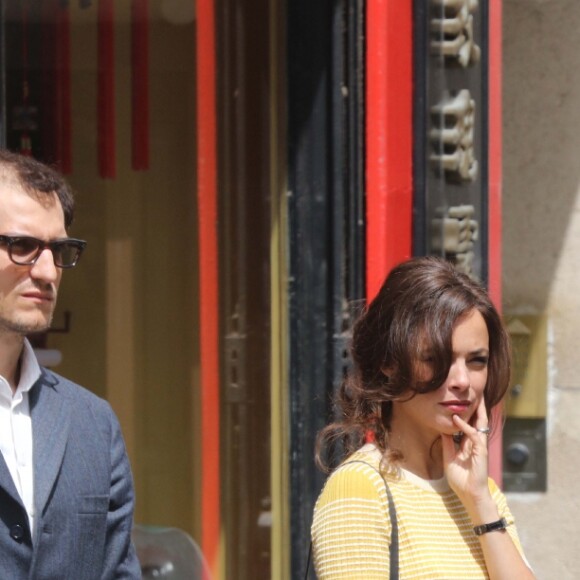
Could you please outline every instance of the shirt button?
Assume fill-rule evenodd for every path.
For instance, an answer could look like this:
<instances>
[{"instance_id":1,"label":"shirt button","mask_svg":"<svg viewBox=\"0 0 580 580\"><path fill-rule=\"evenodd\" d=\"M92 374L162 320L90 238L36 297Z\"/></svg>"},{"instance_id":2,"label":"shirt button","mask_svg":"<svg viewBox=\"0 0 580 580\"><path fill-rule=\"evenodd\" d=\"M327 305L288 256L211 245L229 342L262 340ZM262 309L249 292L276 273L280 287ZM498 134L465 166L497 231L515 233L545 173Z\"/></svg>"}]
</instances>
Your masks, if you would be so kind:
<instances>
[{"instance_id":1,"label":"shirt button","mask_svg":"<svg viewBox=\"0 0 580 580\"><path fill-rule=\"evenodd\" d=\"M16 524L10 527L10 535L14 540L21 543L24 537L24 530L23 526L19 524Z\"/></svg>"}]
</instances>

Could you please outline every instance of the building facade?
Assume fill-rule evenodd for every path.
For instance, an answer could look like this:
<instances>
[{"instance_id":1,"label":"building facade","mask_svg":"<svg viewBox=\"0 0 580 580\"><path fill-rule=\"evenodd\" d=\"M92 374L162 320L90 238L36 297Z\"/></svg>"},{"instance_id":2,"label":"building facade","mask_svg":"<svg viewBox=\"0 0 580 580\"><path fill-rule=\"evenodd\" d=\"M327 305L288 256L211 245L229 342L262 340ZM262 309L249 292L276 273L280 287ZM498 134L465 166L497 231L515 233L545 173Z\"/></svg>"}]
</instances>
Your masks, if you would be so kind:
<instances>
[{"instance_id":1,"label":"building facade","mask_svg":"<svg viewBox=\"0 0 580 580\"><path fill-rule=\"evenodd\" d=\"M527 555L540 577L550 578L536 524L546 509L561 514L567 533L553 529L553 551L563 553L561 579L572 569L572 521L560 495L573 493L565 471L578 439L568 431L576 391L574 376L574 275L565 259L575 251L574 112L574 81L566 75L566 46L557 27L572 26L580 15L573 2L504 0L491 0L338 0L330 3L307 0L41 0L2 1L2 136L5 145L58 165L77 191L78 215L70 233L90 241L81 266L66 275L54 327L38 347L62 372L109 400L120 417L134 469L138 524L183 528L200 545L216 578L301 578L305 569L312 506L325 478L313 462L315 434L332 416L332 395L349 368L348 344L353 320L393 265L412 255L439 254L487 284L496 303L503 306L519 354L504 432L492 438L491 472L512 495ZM560 88L548 97L544 83Z\"/></svg>"}]
</instances>

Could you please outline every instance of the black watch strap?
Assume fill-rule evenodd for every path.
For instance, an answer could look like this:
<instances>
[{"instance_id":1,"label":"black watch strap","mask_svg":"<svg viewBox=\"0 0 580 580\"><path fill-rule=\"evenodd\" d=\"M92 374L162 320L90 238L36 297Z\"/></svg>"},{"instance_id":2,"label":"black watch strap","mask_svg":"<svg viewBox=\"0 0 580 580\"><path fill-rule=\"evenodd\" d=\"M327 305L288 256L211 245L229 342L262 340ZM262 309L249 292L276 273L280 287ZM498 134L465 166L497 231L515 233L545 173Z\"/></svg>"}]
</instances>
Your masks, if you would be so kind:
<instances>
[{"instance_id":1,"label":"black watch strap","mask_svg":"<svg viewBox=\"0 0 580 580\"><path fill-rule=\"evenodd\" d=\"M476 526L473 528L474 532L478 537L489 532L501 530L505 530L508 524L505 518L501 518L501 519L493 522Z\"/></svg>"}]
</instances>

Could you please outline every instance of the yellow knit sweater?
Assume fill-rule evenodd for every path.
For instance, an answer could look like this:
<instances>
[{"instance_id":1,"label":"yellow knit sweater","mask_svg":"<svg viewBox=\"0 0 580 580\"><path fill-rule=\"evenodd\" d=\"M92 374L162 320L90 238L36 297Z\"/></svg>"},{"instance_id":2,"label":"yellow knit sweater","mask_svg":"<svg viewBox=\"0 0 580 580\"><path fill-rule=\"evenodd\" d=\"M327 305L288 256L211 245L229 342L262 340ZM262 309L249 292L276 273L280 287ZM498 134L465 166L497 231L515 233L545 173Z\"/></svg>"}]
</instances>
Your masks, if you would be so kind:
<instances>
[{"instance_id":1,"label":"yellow knit sweater","mask_svg":"<svg viewBox=\"0 0 580 580\"><path fill-rule=\"evenodd\" d=\"M371 444L367 444L352 456L330 476L316 503L312 528L314 564L319 580L388 579L391 529L385 485L380 475L369 465L358 463L345 464L351 461L363 461L379 468L381 453ZM462 504L445 480L428 481L400 468L399 474L386 476L395 503L399 530L399 576L401 580L450 580L487 579L488 575L478 537L473 533L473 526ZM499 510L500 517L505 517L509 525L507 530L521 553L521 548L513 520L504 496L490 478L490 490Z\"/></svg>"}]
</instances>

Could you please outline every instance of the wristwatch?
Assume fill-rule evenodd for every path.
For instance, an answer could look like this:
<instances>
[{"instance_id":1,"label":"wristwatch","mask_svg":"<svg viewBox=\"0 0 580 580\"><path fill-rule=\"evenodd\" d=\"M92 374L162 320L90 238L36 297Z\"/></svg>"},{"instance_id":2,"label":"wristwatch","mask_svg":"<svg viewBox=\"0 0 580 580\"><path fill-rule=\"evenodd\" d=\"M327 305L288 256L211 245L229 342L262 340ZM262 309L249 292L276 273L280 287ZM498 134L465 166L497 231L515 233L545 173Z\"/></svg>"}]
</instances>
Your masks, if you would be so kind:
<instances>
[{"instance_id":1,"label":"wristwatch","mask_svg":"<svg viewBox=\"0 0 580 580\"><path fill-rule=\"evenodd\" d=\"M508 524L505 518L501 518L501 519L493 522L476 526L473 528L475 535L480 536L489 532L501 530L505 530Z\"/></svg>"}]
</instances>

